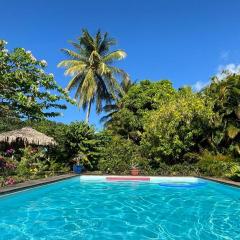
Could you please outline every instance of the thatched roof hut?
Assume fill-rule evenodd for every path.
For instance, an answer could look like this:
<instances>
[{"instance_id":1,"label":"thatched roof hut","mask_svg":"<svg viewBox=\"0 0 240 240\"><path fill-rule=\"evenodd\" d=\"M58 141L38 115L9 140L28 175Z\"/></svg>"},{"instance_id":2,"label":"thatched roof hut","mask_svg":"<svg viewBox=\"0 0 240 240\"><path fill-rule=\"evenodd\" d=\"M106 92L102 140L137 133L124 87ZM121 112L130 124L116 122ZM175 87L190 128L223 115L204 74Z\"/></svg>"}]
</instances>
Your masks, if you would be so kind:
<instances>
[{"instance_id":1,"label":"thatched roof hut","mask_svg":"<svg viewBox=\"0 0 240 240\"><path fill-rule=\"evenodd\" d=\"M25 127L23 128L3 133L0 134L0 142L4 142L10 144L14 143L15 142L22 142L26 145L40 145L42 146L55 145L57 144L54 139L54 138L44 135L46 134L41 133L30 127Z\"/></svg>"}]
</instances>

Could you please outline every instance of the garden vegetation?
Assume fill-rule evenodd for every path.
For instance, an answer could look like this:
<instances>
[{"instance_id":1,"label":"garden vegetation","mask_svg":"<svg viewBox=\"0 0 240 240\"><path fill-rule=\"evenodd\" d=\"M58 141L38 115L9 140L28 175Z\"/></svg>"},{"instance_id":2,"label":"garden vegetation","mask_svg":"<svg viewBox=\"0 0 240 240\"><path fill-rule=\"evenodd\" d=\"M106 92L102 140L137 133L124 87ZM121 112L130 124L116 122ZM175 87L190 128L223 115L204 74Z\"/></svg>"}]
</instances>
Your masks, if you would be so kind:
<instances>
[{"instance_id":1,"label":"garden vegetation","mask_svg":"<svg viewBox=\"0 0 240 240\"><path fill-rule=\"evenodd\" d=\"M47 63L36 59L32 53L21 48L17 48L10 52L6 49L6 41L0 41L0 133L26 126L30 126L43 133L54 138L58 144L51 147L43 147L33 146L23 147L2 145L0 161L1 185L10 184L27 179L52 175L62 172L68 172L76 161L84 165L88 171L96 171L103 174L128 174L131 166L138 167L142 175L197 175L223 177L235 180L240 180L240 75L224 72L223 77L213 77L210 84L199 92L195 92L188 86L176 90L168 79L159 81L143 80L136 83L131 82L128 75L121 69L114 66L114 61L123 59L127 54L122 50L110 51L111 46L115 44L115 40L100 32L93 36L89 34L87 30L84 30L78 41L72 43L76 51L64 49L68 59L61 62L59 66L66 68L66 74L73 76L65 91L58 85L53 76L45 71ZM87 110L86 122L75 122L67 124L50 121L49 117L59 116L59 110L66 108L64 100L77 105ZM93 103L98 113L104 111L106 115L101 120L105 126L99 133L88 122L90 109ZM75 101L68 96L68 91L75 90Z\"/></svg>"}]
</instances>

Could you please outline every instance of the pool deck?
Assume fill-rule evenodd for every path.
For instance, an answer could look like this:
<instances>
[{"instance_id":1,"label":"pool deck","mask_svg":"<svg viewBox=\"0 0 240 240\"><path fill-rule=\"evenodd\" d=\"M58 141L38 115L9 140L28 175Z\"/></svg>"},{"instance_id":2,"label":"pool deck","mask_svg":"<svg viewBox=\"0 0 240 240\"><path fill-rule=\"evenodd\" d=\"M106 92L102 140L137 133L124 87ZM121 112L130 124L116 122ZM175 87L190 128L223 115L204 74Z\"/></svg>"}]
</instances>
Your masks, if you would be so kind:
<instances>
[{"instance_id":1,"label":"pool deck","mask_svg":"<svg viewBox=\"0 0 240 240\"><path fill-rule=\"evenodd\" d=\"M35 187L48 184L48 183L52 183L70 178L77 176L79 176L78 175L71 173L68 174L60 175L49 177L42 179L31 180L24 182L16 184L3 187L1 188L0 186L0 196L3 195L19 191L26 189Z\"/></svg>"},{"instance_id":2,"label":"pool deck","mask_svg":"<svg viewBox=\"0 0 240 240\"><path fill-rule=\"evenodd\" d=\"M233 181L228 179L219 178L209 177L204 177L200 176L199 178L200 178L216 182L232 186L240 188L240 182Z\"/></svg>"},{"instance_id":3,"label":"pool deck","mask_svg":"<svg viewBox=\"0 0 240 240\"><path fill-rule=\"evenodd\" d=\"M78 176L81 176L76 174L72 173L68 174L61 175L45 178L43 179L31 180L24 182L12 185L7 186L0 188L0 196L3 195L8 194L26 189L35 187L48 184L48 183L52 183L63 180ZM237 182L226 179L222 179L220 178L196 176L198 178L200 178L220 183L240 188L240 182ZM147 176L121 176L105 175L110 181L113 180L118 180L122 178L124 180L129 179L142 181L141 180L147 181L149 177ZM83 174L82 176L87 176L91 174L89 174ZM98 176L100 177L104 175L91 175L94 176ZM171 179L171 176L165 176L166 177L170 177ZM159 176L159 177L163 177L164 176Z\"/></svg>"}]
</instances>

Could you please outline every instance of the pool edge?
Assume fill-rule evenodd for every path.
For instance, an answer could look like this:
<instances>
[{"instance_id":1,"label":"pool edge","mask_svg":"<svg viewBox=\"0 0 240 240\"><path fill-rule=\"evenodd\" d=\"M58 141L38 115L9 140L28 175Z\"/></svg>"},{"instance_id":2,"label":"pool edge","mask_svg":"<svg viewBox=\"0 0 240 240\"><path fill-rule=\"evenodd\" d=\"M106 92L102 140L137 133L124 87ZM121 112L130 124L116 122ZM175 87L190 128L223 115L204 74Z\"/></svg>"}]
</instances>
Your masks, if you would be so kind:
<instances>
[{"instance_id":1,"label":"pool edge","mask_svg":"<svg viewBox=\"0 0 240 240\"><path fill-rule=\"evenodd\" d=\"M198 176L198 178L211 181L214 182L219 183L230 186L240 188L240 182L236 182L231 180L220 178L208 177L202 176Z\"/></svg>"},{"instance_id":2,"label":"pool edge","mask_svg":"<svg viewBox=\"0 0 240 240\"><path fill-rule=\"evenodd\" d=\"M95 181L99 176L99 179L102 179L104 177L120 177L124 178L125 177L129 178L134 176L125 175L127 176L119 175L92 175L84 174L82 175L70 173L68 174L60 175L46 178L42 179L32 180L25 182L13 185L0 188L0 196L1 196L33 188L65 180L75 177L84 177L82 176L88 177L90 176L95 177ZM167 178L171 179L178 178L195 178L207 180L214 182L215 182L226 185L235 187L240 188L240 182L235 182L230 180L219 178L210 177L198 176L139 176L133 178L139 178L141 179L142 177L147 178L145 177L152 178Z\"/></svg>"},{"instance_id":3,"label":"pool edge","mask_svg":"<svg viewBox=\"0 0 240 240\"><path fill-rule=\"evenodd\" d=\"M53 183L60 181L66 180L80 175L70 173L69 174L59 175L46 178L43 178L35 180L31 180L13 185L8 186L0 188L0 196L22 191L23 190L29 189Z\"/></svg>"}]
</instances>

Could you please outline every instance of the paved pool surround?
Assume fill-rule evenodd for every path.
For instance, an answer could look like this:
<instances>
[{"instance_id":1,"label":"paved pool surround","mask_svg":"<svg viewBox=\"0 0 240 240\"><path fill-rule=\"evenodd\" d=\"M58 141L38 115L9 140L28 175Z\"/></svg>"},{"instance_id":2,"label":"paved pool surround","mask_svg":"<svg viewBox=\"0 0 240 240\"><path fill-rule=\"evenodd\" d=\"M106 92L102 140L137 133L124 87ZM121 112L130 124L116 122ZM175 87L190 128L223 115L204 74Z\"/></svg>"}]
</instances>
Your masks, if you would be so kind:
<instances>
[{"instance_id":1,"label":"paved pool surround","mask_svg":"<svg viewBox=\"0 0 240 240\"><path fill-rule=\"evenodd\" d=\"M67 174L49 177L41 179L31 180L16 184L3 187L1 188L0 186L0 196L3 195L12 193L20 191L31 188L37 187L39 186L48 184L64 180L74 177L78 176L78 175L71 173Z\"/></svg>"}]
</instances>

